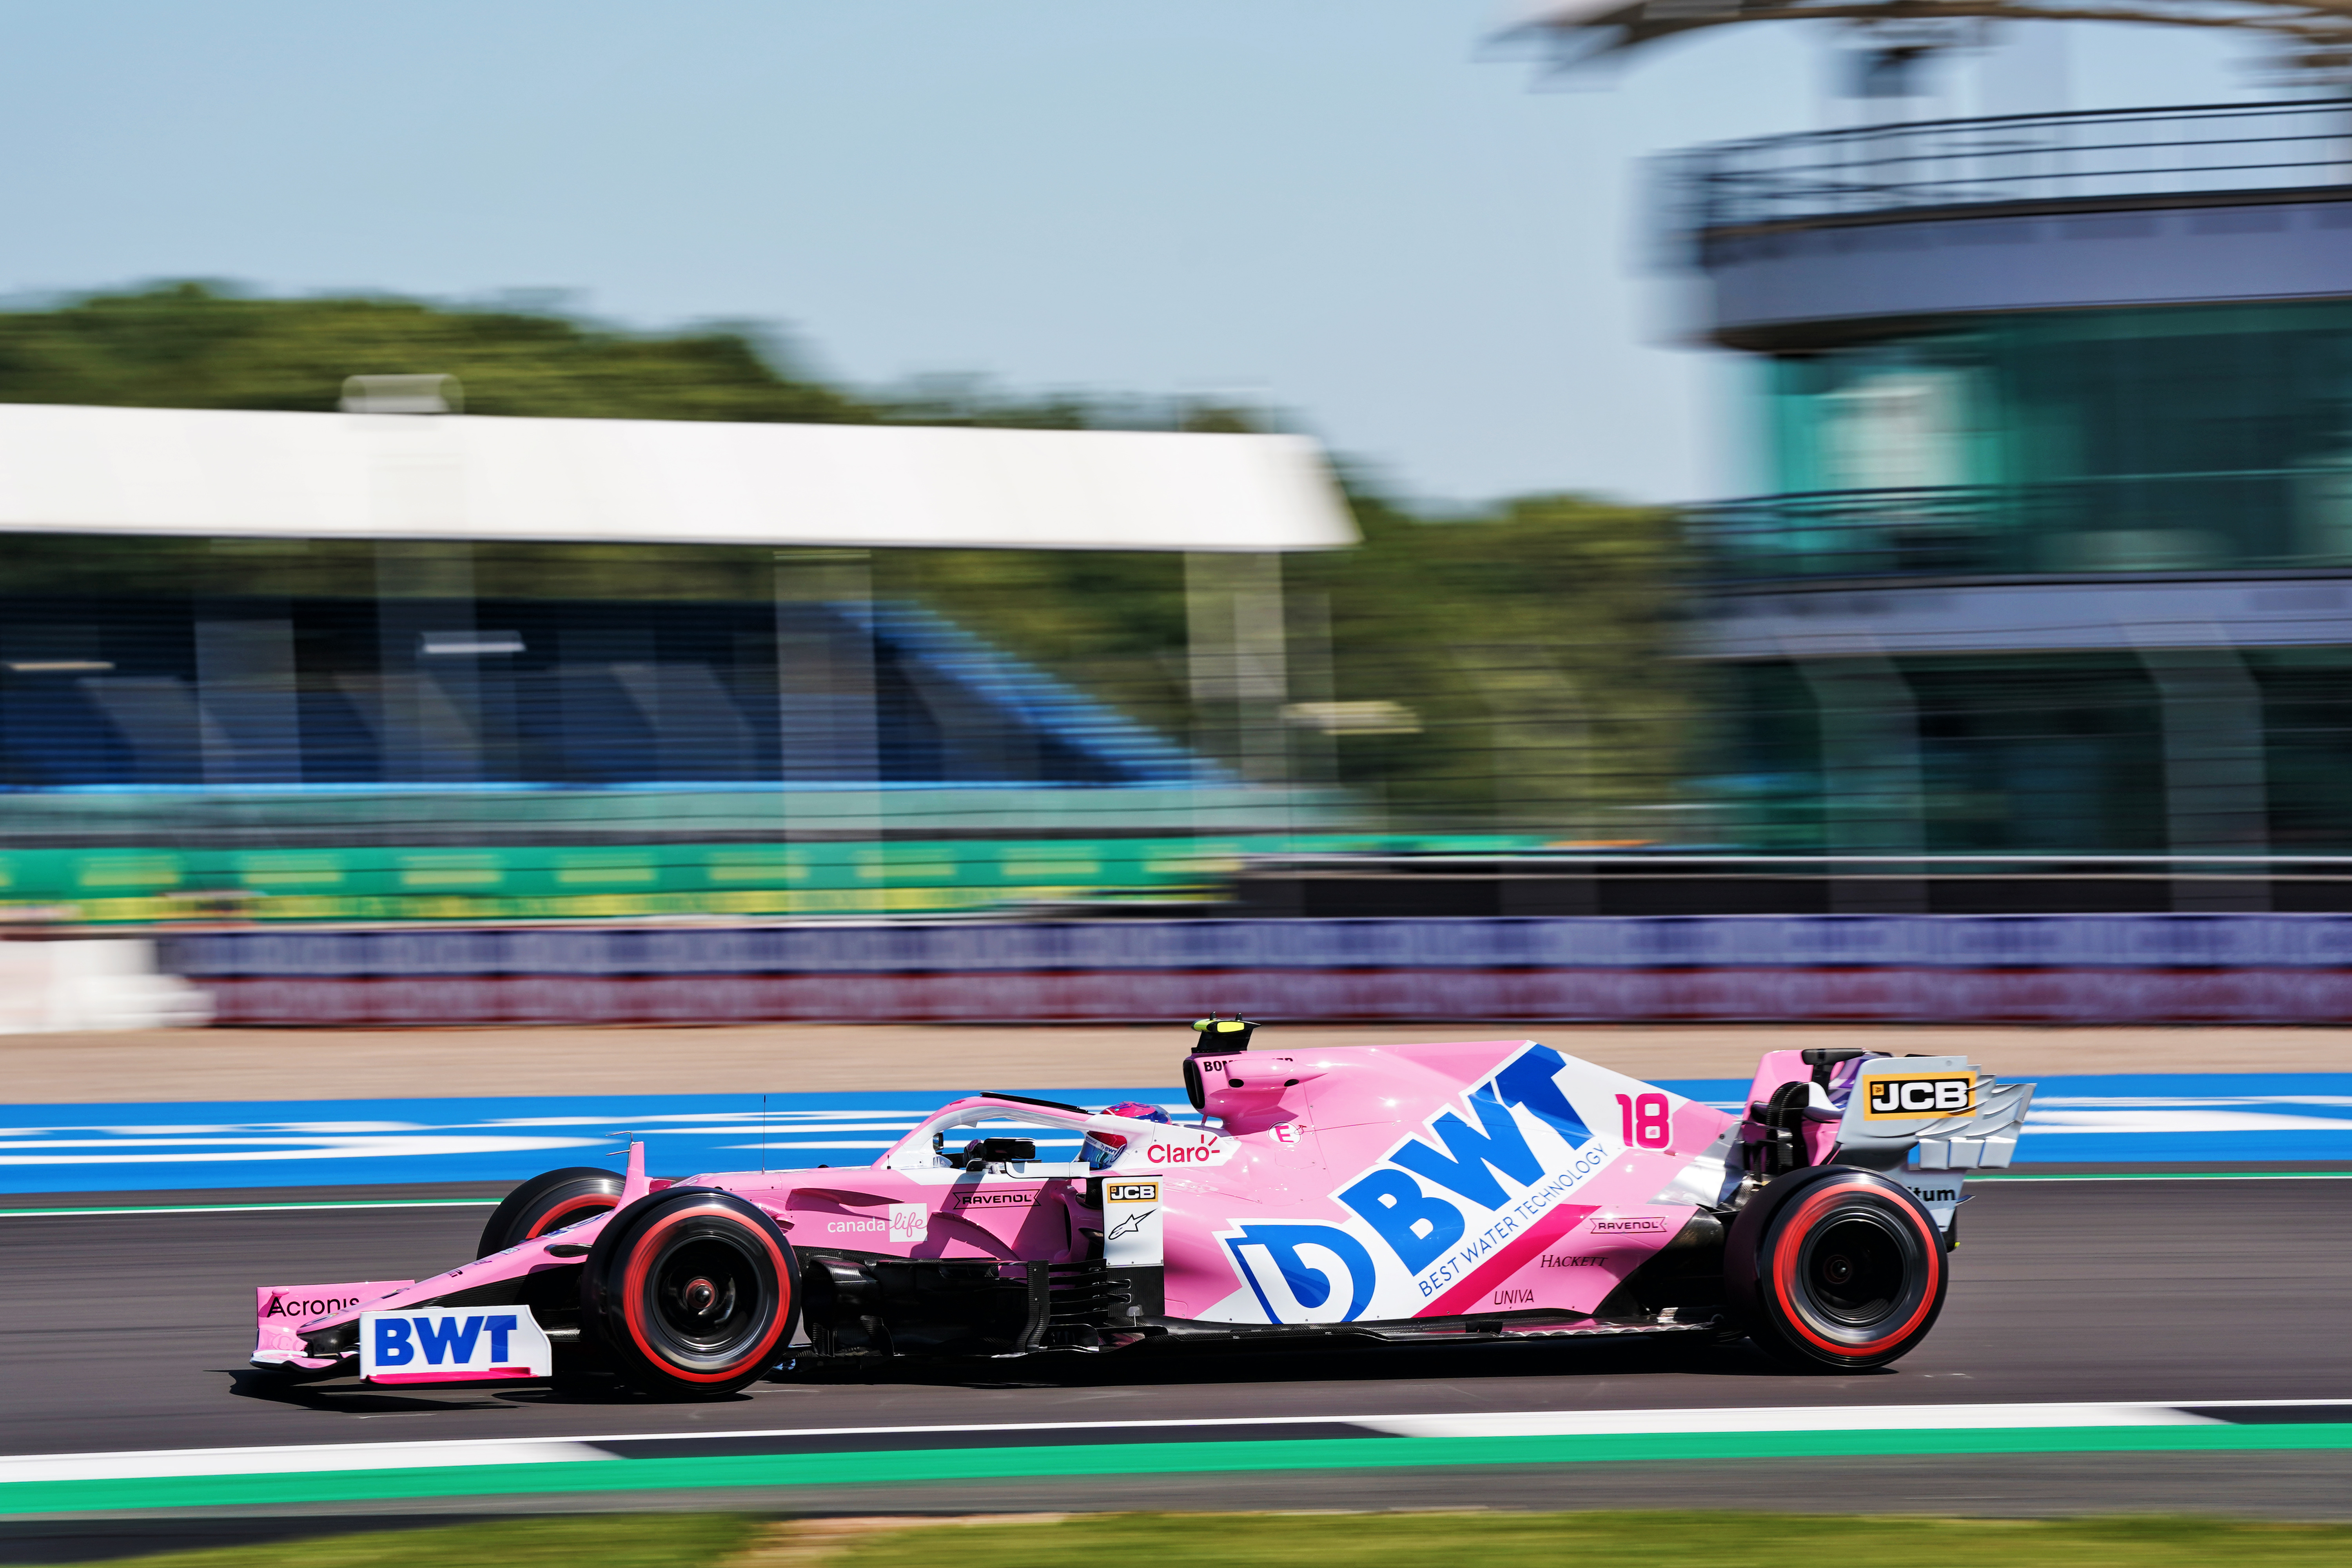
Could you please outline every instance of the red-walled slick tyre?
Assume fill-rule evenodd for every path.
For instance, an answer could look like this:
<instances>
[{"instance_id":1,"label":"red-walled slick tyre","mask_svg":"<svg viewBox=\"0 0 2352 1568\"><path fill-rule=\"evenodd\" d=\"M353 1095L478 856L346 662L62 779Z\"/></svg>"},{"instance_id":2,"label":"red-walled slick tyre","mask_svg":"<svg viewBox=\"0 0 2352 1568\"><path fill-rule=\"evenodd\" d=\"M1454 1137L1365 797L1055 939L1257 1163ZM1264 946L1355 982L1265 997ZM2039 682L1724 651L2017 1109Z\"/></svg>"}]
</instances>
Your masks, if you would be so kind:
<instances>
[{"instance_id":1,"label":"red-walled slick tyre","mask_svg":"<svg viewBox=\"0 0 2352 1568\"><path fill-rule=\"evenodd\" d=\"M577 1166L542 1173L516 1187L495 1209L479 1237L477 1258L487 1258L504 1249L616 1207L624 1178L610 1170Z\"/></svg>"},{"instance_id":2,"label":"red-walled slick tyre","mask_svg":"<svg viewBox=\"0 0 2352 1568\"><path fill-rule=\"evenodd\" d=\"M1784 1361L1811 1369L1856 1370L1885 1364L1910 1351L1929 1331L1941 1310L1949 1280L1946 1249L1932 1215L1903 1184L1876 1173L1843 1166L1801 1169L1775 1179L1754 1196L1738 1215L1726 1246L1725 1279L1733 1310L1759 1345Z\"/></svg>"},{"instance_id":3,"label":"red-walled slick tyre","mask_svg":"<svg viewBox=\"0 0 2352 1568\"><path fill-rule=\"evenodd\" d=\"M793 1330L798 1309L798 1267L791 1248L774 1222L747 1199L712 1188L672 1187L634 1203L604 1227L583 1267L581 1319L583 1336L614 1372L641 1391L669 1398L707 1398L726 1394L753 1381L776 1362Z\"/></svg>"}]
</instances>

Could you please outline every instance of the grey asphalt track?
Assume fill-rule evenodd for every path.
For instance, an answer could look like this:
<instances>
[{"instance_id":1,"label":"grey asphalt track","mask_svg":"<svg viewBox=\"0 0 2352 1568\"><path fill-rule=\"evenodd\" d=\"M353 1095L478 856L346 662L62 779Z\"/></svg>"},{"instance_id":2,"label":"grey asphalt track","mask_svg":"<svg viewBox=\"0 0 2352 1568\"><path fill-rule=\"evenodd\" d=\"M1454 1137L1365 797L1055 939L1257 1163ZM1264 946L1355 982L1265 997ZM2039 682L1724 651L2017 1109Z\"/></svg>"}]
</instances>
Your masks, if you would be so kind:
<instances>
[{"instance_id":1,"label":"grey asphalt track","mask_svg":"<svg viewBox=\"0 0 2352 1568\"><path fill-rule=\"evenodd\" d=\"M285 1385L247 1369L254 1285L423 1275L469 1257L483 1209L365 1209L0 1218L0 1453L907 1425L1743 1405L2352 1398L2352 1181L2163 1181L1979 1184L1945 1316L1924 1347L1891 1369L1859 1376L1789 1375L1744 1347L1571 1342L1453 1347L1053 1357L871 1381L770 1383L712 1405L661 1405L529 1389L390 1392L342 1383ZM796 1493L770 1506L834 1511L1084 1507L1735 1506L1847 1511L2039 1512L2170 1510L2352 1519L2352 1454L2294 1454L1775 1461L1710 1467L1659 1465L1295 1474L1268 1478L1193 1476Z\"/></svg>"}]
</instances>

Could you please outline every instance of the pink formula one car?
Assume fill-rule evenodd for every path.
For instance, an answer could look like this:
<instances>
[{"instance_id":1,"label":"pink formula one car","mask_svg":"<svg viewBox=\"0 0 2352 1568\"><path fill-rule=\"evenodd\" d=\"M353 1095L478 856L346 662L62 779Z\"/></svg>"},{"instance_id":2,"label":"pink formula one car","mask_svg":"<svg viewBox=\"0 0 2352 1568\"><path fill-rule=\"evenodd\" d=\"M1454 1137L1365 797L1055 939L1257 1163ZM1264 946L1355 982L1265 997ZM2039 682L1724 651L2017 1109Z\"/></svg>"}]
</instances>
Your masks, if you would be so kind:
<instances>
[{"instance_id":1,"label":"pink formula one car","mask_svg":"<svg viewBox=\"0 0 2352 1568\"><path fill-rule=\"evenodd\" d=\"M795 1355L999 1355L1054 1348L1103 1351L1170 1337L1353 1336L1377 1341L1677 1332L1743 1335L1797 1364L1852 1369L1890 1362L1921 1341L1939 1313L1966 1173L2008 1163L2032 1086L2000 1083L1962 1058L1819 1050L1767 1054L1741 1115L1729 1114L1526 1040L1251 1051L1249 1023L1211 1018L1182 1070L1196 1124L1138 1104L1101 1110L992 1092L945 1105L869 1166L649 1180L636 1144L624 1177L598 1168L555 1171L520 1185L488 1219L477 1259L431 1279L262 1288L257 1365L396 1383L551 1375L558 1354L579 1356L655 1394L706 1397L740 1387ZM1077 1146L1075 1159L1040 1159L1039 1142Z\"/></svg>"}]
</instances>

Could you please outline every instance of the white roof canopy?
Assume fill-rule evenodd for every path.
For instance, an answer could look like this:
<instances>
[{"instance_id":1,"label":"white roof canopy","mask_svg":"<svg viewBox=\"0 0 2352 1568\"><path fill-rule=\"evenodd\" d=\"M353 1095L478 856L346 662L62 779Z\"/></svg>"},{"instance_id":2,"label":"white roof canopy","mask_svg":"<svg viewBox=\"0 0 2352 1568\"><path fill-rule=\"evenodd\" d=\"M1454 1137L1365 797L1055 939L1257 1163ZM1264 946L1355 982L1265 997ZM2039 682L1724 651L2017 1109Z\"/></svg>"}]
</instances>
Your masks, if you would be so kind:
<instances>
[{"instance_id":1,"label":"white roof canopy","mask_svg":"<svg viewBox=\"0 0 2352 1568\"><path fill-rule=\"evenodd\" d=\"M1349 546L1359 536L1318 444L1291 436L223 411L0 405L0 531L270 537L1228 552L1285 551Z\"/></svg>"}]
</instances>

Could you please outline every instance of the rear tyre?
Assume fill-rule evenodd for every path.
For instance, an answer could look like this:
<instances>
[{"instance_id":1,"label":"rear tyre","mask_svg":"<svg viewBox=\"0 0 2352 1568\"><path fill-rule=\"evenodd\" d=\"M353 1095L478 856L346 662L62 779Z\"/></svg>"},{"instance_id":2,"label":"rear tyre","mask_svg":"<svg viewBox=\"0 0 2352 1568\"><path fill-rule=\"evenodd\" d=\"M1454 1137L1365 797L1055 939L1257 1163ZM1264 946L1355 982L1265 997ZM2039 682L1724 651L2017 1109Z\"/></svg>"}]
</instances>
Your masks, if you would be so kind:
<instances>
[{"instance_id":1,"label":"rear tyre","mask_svg":"<svg viewBox=\"0 0 2352 1568\"><path fill-rule=\"evenodd\" d=\"M753 1381L774 1363L793 1329L799 1304L797 1261L779 1227L753 1204L732 1194L708 1188L673 1187L636 1202L604 1227L583 1267L581 1321L584 1338L625 1381L648 1394L675 1399L722 1396Z\"/></svg>"},{"instance_id":2,"label":"rear tyre","mask_svg":"<svg viewBox=\"0 0 2352 1568\"><path fill-rule=\"evenodd\" d=\"M590 1166L549 1171L520 1184L501 1202L487 1223L478 1242L477 1257L481 1258L616 1207L623 1186L623 1177L608 1170Z\"/></svg>"},{"instance_id":3,"label":"rear tyre","mask_svg":"<svg viewBox=\"0 0 2352 1568\"><path fill-rule=\"evenodd\" d=\"M1756 1343L1783 1361L1808 1370L1860 1370L1891 1363L1916 1346L1932 1328L1944 1302L1949 1277L1945 1247L1932 1215L1905 1186L1878 1173L1843 1165L1794 1171L1768 1184L1738 1214L1726 1246L1725 1279L1733 1310Z\"/></svg>"}]
</instances>

